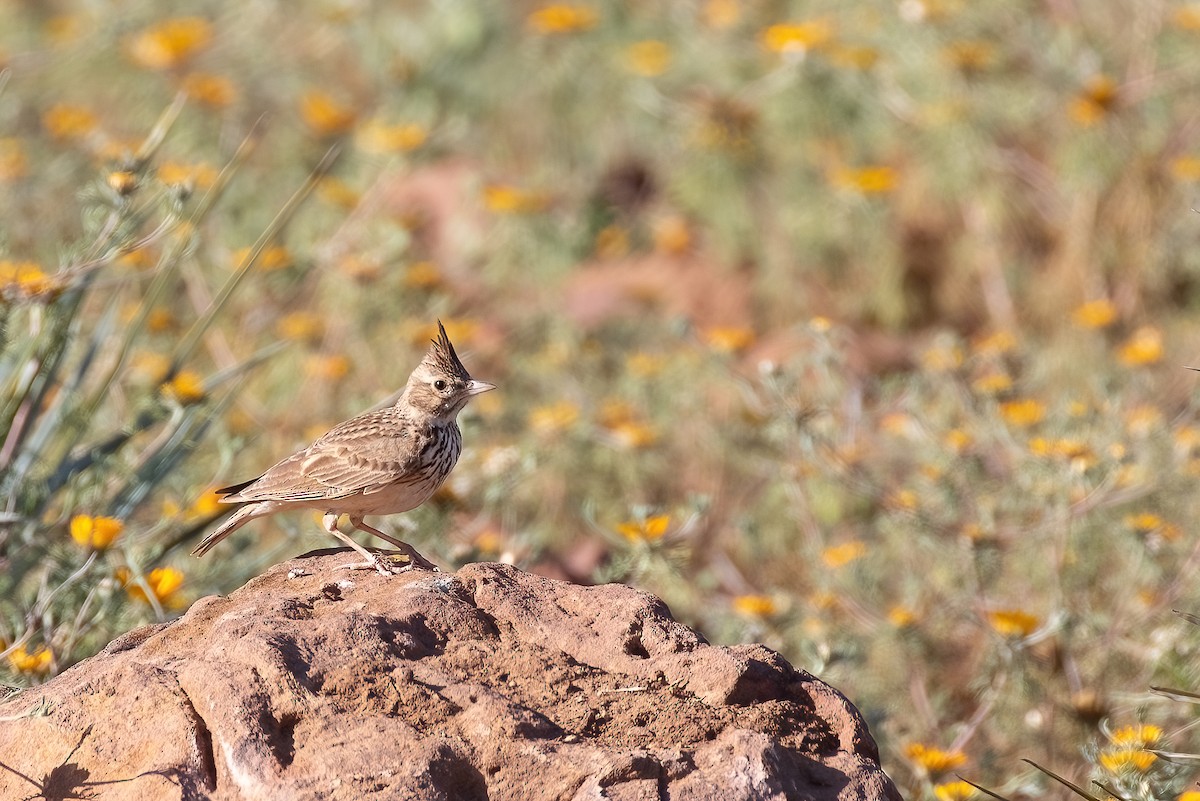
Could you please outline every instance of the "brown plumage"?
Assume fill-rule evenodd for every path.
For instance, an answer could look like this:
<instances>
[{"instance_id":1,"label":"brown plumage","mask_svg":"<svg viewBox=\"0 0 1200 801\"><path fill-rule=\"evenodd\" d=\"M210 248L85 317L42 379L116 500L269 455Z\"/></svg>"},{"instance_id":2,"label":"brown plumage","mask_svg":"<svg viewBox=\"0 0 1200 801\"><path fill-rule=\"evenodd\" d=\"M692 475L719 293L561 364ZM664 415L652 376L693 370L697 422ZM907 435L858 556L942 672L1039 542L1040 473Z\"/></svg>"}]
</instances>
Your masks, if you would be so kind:
<instances>
[{"instance_id":1,"label":"brown plumage","mask_svg":"<svg viewBox=\"0 0 1200 801\"><path fill-rule=\"evenodd\" d=\"M461 433L455 419L470 398L495 386L470 378L439 320L439 335L411 376L395 406L362 414L338 425L304 449L279 462L257 478L218 490L223 502L243 504L229 519L205 538L193 552L198 557L252 519L290 509L315 508L325 512L324 528L364 556L366 563L346 566L373 568L386 575L392 572L380 559L337 529L339 516L346 513L353 527L378 537L407 552L411 565L437 569L407 544L362 522L367 514L393 514L411 510L427 500L446 479L461 452Z\"/></svg>"}]
</instances>

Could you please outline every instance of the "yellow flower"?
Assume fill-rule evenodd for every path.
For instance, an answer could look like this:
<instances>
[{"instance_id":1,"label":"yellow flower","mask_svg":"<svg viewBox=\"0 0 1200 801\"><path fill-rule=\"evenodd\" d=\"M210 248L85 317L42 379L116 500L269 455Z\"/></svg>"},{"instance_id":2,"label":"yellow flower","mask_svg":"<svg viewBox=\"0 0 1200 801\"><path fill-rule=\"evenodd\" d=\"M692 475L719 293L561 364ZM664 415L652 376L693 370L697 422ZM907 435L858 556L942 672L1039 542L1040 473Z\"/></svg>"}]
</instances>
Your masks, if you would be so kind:
<instances>
[{"instance_id":1,"label":"yellow flower","mask_svg":"<svg viewBox=\"0 0 1200 801\"><path fill-rule=\"evenodd\" d=\"M29 169L25 150L20 140L15 138L0 138L0 183L12 182L24 177Z\"/></svg>"},{"instance_id":2,"label":"yellow flower","mask_svg":"<svg viewBox=\"0 0 1200 801\"><path fill-rule=\"evenodd\" d=\"M547 437L553 436L570 428L576 423L580 415L579 407L568 401L561 401L554 404L536 407L529 414L529 426L536 434Z\"/></svg>"},{"instance_id":3,"label":"yellow flower","mask_svg":"<svg viewBox=\"0 0 1200 801\"><path fill-rule=\"evenodd\" d=\"M1011 425L1021 428L1028 428L1042 421L1045 415L1045 407L1043 403L1033 399L1019 399L1005 402L1000 405L1001 416Z\"/></svg>"},{"instance_id":4,"label":"yellow flower","mask_svg":"<svg viewBox=\"0 0 1200 801\"><path fill-rule=\"evenodd\" d=\"M944 441L947 447L956 453L961 453L973 443L973 439L971 435L962 429L956 428L949 431L945 436Z\"/></svg>"},{"instance_id":5,"label":"yellow flower","mask_svg":"<svg viewBox=\"0 0 1200 801\"><path fill-rule=\"evenodd\" d=\"M897 605L890 608L887 613L887 619L895 628L906 628L911 626L917 622L917 615L913 610L901 605Z\"/></svg>"},{"instance_id":6,"label":"yellow flower","mask_svg":"<svg viewBox=\"0 0 1200 801\"><path fill-rule=\"evenodd\" d=\"M258 268L267 272L279 270L289 267L293 264L293 258L286 246L272 245L263 249L259 256L257 263ZM233 252L232 267L236 269L241 267L252 251L252 247L245 247Z\"/></svg>"},{"instance_id":7,"label":"yellow flower","mask_svg":"<svg viewBox=\"0 0 1200 801\"><path fill-rule=\"evenodd\" d=\"M841 167L834 170L831 179L834 186L868 195L873 194L885 194L894 191L898 184L899 175L895 169L887 166L873 165L855 168Z\"/></svg>"},{"instance_id":8,"label":"yellow flower","mask_svg":"<svg viewBox=\"0 0 1200 801\"><path fill-rule=\"evenodd\" d=\"M292 341L298 341L313 344L319 342L324 332L324 322L321 316L306 311L298 311L288 314L279 320L276 326L276 332L281 338Z\"/></svg>"},{"instance_id":9,"label":"yellow flower","mask_svg":"<svg viewBox=\"0 0 1200 801\"><path fill-rule=\"evenodd\" d=\"M530 29L539 34L564 34L585 31L595 26L598 21L598 15L595 10L587 6L572 4L553 4L542 7L528 16L527 23Z\"/></svg>"},{"instance_id":10,"label":"yellow flower","mask_svg":"<svg viewBox=\"0 0 1200 801\"><path fill-rule=\"evenodd\" d=\"M1177 797L1176 801L1200 801L1200 791L1196 790L1189 790L1182 793ZM1198 23L1198 28L1200 28L1200 23Z\"/></svg>"},{"instance_id":11,"label":"yellow flower","mask_svg":"<svg viewBox=\"0 0 1200 801\"><path fill-rule=\"evenodd\" d=\"M987 612L987 619L992 628L1001 635L1007 637L1027 637L1039 627L1041 620L1036 616L1018 609L1004 609Z\"/></svg>"},{"instance_id":12,"label":"yellow flower","mask_svg":"<svg viewBox=\"0 0 1200 801\"><path fill-rule=\"evenodd\" d=\"M996 356L1007 354L1016 349L1018 342L1016 336L1010 331L1001 329L976 339L972 343L972 352L977 355Z\"/></svg>"},{"instance_id":13,"label":"yellow flower","mask_svg":"<svg viewBox=\"0 0 1200 801\"><path fill-rule=\"evenodd\" d=\"M145 581L154 597L160 605L168 605L175 597L184 580L184 574L179 569L172 567L160 567L154 569L145 577ZM136 600L148 602L148 597L145 591L139 584L132 581L127 569L118 572L118 576L124 585L128 596Z\"/></svg>"},{"instance_id":14,"label":"yellow flower","mask_svg":"<svg viewBox=\"0 0 1200 801\"><path fill-rule=\"evenodd\" d=\"M718 326L707 329L703 334L703 339L708 346L719 353L733 353L743 350L751 345L754 340L754 332L747 328L736 326Z\"/></svg>"},{"instance_id":15,"label":"yellow flower","mask_svg":"<svg viewBox=\"0 0 1200 801\"><path fill-rule=\"evenodd\" d=\"M436 263L429 261L417 261L409 265L405 271L403 282L405 286L418 289L435 289L443 284L442 274Z\"/></svg>"},{"instance_id":16,"label":"yellow flower","mask_svg":"<svg viewBox=\"0 0 1200 801\"><path fill-rule=\"evenodd\" d=\"M921 363L924 369L936 373L950 372L961 366L963 361L963 352L957 345L936 345L921 353Z\"/></svg>"},{"instance_id":17,"label":"yellow flower","mask_svg":"<svg viewBox=\"0 0 1200 801\"><path fill-rule=\"evenodd\" d=\"M642 40L629 45L624 52L624 56L627 67L633 72L644 77L655 77L661 75L669 68L672 58L671 48L664 42L657 40Z\"/></svg>"},{"instance_id":18,"label":"yellow flower","mask_svg":"<svg viewBox=\"0 0 1200 801\"><path fill-rule=\"evenodd\" d=\"M316 378L328 381L337 381L349 374L351 366L350 358L341 354L332 354L330 355L312 355L305 361L305 368L307 373Z\"/></svg>"},{"instance_id":19,"label":"yellow flower","mask_svg":"<svg viewBox=\"0 0 1200 801\"><path fill-rule=\"evenodd\" d=\"M937 801L967 801L975 796L976 790L973 786L964 781L956 781L935 785L934 790L934 794Z\"/></svg>"},{"instance_id":20,"label":"yellow flower","mask_svg":"<svg viewBox=\"0 0 1200 801\"><path fill-rule=\"evenodd\" d=\"M885 505L888 509L909 512L915 511L918 508L919 502L918 496L912 490L904 489L900 489L889 494L885 499Z\"/></svg>"},{"instance_id":21,"label":"yellow flower","mask_svg":"<svg viewBox=\"0 0 1200 801\"><path fill-rule=\"evenodd\" d=\"M238 92L232 80L226 77L202 72L193 72L185 76L181 84L181 89L190 99L207 106L218 109L227 107L237 100Z\"/></svg>"},{"instance_id":22,"label":"yellow flower","mask_svg":"<svg viewBox=\"0 0 1200 801\"><path fill-rule=\"evenodd\" d=\"M626 449L637 449L647 447L654 444L658 439L658 432L648 424L637 420L630 419L618 422L608 428L615 443L619 446Z\"/></svg>"},{"instance_id":23,"label":"yellow flower","mask_svg":"<svg viewBox=\"0 0 1200 801\"><path fill-rule=\"evenodd\" d=\"M1148 404L1141 404L1131 408L1125 412L1124 417L1127 430L1130 435L1136 437L1143 437L1162 424L1163 420L1162 412L1155 406Z\"/></svg>"},{"instance_id":24,"label":"yellow flower","mask_svg":"<svg viewBox=\"0 0 1200 801\"><path fill-rule=\"evenodd\" d=\"M89 134L95 129L97 122L95 115L89 110L83 107L64 104L55 104L42 115L42 124L53 139L62 140L81 139Z\"/></svg>"},{"instance_id":25,"label":"yellow flower","mask_svg":"<svg viewBox=\"0 0 1200 801\"><path fill-rule=\"evenodd\" d=\"M1013 387L1013 380L1004 372L994 371L979 377L972 382L972 387L979 395L998 395L1008 391Z\"/></svg>"},{"instance_id":26,"label":"yellow flower","mask_svg":"<svg viewBox=\"0 0 1200 801\"><path fill-rule=\"evenodd\" d=\"M654 248L656 252L673 255L685 254L691 247L691 232L686 219L678 215L670 215L656 221L653 227L653 234Z\"/></svg>"},{"instance_id":27,"label":"yellow flower","mask_svg":"<svg viewBox=\"0 0 1200 801\"><path fill-rule=\"evenodd\" d=\"M1120 727L1108 733L1108 738L1113 745L1118 746L1143 748L1157 744L1161 740L1163 732L1160 726L1149 724L1140 724L1138 725L1129 725Z\"/></svg>"},{"instance_id":28,"label":"yellow flower","mask_svg":"<svg viewBox=\"0 0 1200 801\"><path fill-rule=\"evenodd\" d=\"M356 134L356 143L364 151L377 154L410 152L419 148L427 141L428 132L422 125L411 123L387 124L380 120L371 120Z\"/></svg>"},{"instance_id":29,"label":"yellow flower","mask_svg":"<svg viewBox=\"0 0 1200 801\"><path fill-rule=\"evenodd\" d=\"M670 521L670 515L657 515L638 520L631 520L617 525L617 531L629 541L654 541L662 538L668 529Z\"/></svg>"},{"instance_id":30,"label":"yellow flower","mask_svg":"<svg viewBox=\"0 0 1200 801\"><path fill-rule=\"evenodd\" d=\"M995 56L995 47L993 43L981 40L967 40L952 43L942 50L942 58L954 68L966 73L977 73L983 71L993 63Z\"/></svg>"},{"instance_id":31,"label":"yellow flower","mask_svg":"<svg viewBox=\"0 0 1200 801\"><path fill-rule=\"evenodd\" d=\"M905 754L914 765L928 774L940 774L954 769L966 763L966 756L960 751L948 751L918 743L912 743L906 747Z\"/></svg>"},{"instance_id":32,"label":"yellow flower","mask_svg":"<svg viewBox=\"0 0 1200 801\"><path fill-rule=\"evenodd\" d=\"M838 44L834 43L831 47L828 56L830 62L840 67L865 71L870 69L879 61L880 53L876 48L868 46Z\"/></svg>"},{"instance_id":33,"label":"yellow flower","mask_svg":"<svg viewBox=\"0 0 1200 801\"><path fill-rule=\"evenodd\" d=\"M1101 74L1090 78L1079 95L1073 99L1068 108L1069 114L1077 124L1086 127L1096 124L1109 112L1115 108L1118 98L1118 86L1112 78Z\"/></svg>"},{"instance_id":34,"label":"yellow flower","mask_svg":"<svg viewBox=\"0 0 1200 801\"><path fill-rule=\"evenodd\" d=\"M70 44L78 39L84 28L84 21L80 15L64 14L56 14L47 19L43 29L45 35L51 44L62 47Z\"/></svg>"},{"instance_id":35,"label":"yellow flower","mask_svg":"<svg viewBox=\"0 0 1200 801\"><path fill-rule=\"evenodd\" d=\"M87 515L76 515L71 518L69 528L72 539L81 546L87 548L95 550L104 550L111 546L123 531L124 524L120 519L109 517L95 517Z\"/></svg>"},{"instance_id":36,"label":"yellow flower","mask_svg":"<svg viewBox=\"0 0 1200 801\"><path fill-rule=\"evenodd\" d=\"M618 224L612 224L600 230L595 237L594 249L597 257L601 259L618 259L628 254L630 247L629 235L625 228Z\"/></svg>"},{"instance_id":37,"label":"yellow flower","mask_svg":"<svg viewBox=\"0 0 1200 801\"><path fill-rule=\"evenodd\" d=\"M1139 772L1139 773L1147 771L1157 759L1156 755L1148 751L1136 748L1129 747L1103 750L1099 755L1099 762L1105 769L1114 774L1118 774L1128 771Z\"/></svg>"},{"instance_id":38,"label":"yellow flower","mask_svg":"<svg viewBox=\"0 0 1200 801\"><path fill-rule=\"evenodd\" d=\"M43 272L37 264L30 262L17 262L0 260L0 293L8 291L27 297L35 297L52 294L62 289L60 280Z\"/></svg>"},{"instance_id":39,"label":"yellow flower","mask_svg":"<svg viewBox=\"0 0 1200 801\"><path fill-rule=\"evenodd\" d=\"M834 569L842 567L865 556L867 552L866 544L859 540L851 540L843 544L825 547L821 554L822 560L826 566Z\"/></svg>"},{"instance_id":40,"label":"yellow flower","mask_svg":"<svg viewBox=\"0 0 1200 801\"><path fill-rule=\"evenodd\" d=\"M1066 439L1049 440L1041 437L1034 437L1029 444L1030 451L1034 456L1045 457L1060 457L1070 461L1072 466L1082 471L1094 465L1096 460L1094 451L1085 443L1078 440Z\"/></svg>"},{"instance_id":41,"label":"yellow flower","mask_svg":"<svg viewBox=\"0 0 1200 801\"><path fill-rule=\"evenodd\" d=\"M708 0L705 4L702 13L704 23L709 27L718 30L724 30L736 24L740 18L739 0Z\"/></svg>"},{"instance_id":42,"label":"yellow flower","mask_svg":"<svg viewBox=\"0 0 1200 801\"><path fill-rule=\"evenodd\" d=\"M190 164L169 161L162 163L155 172L159 180L168 185L181 185L206 189L214 185L218 176L218 170L211 165L201 162Z\"/></svg>"},{"instance_id":43,"label":"yellow flower","mask_svg":"<svg viewBox=\"0 0 1200 801\"><path fill-rule=\"evenodd\" d=\"M640 377L651 377L660 373L665 365L665 358L661 355L637 352L627 356L626 365L629 372Z\"/></svg>"},{"instance_id":44,"label":"yellow flower","mask_svg":"<svg viewBox=\"0 0 1200 801\"><path fill-rule=\"evenodd\" d=\"M32 651L27 650L24 646L18 646L8 653L8 660L13 669L21 673L36 675L43 675L49 672L53 663L53 655L50 650L43 645L38 647Z\"/></svg>"},{"instance_id":45,"label":"yellow flower","mask_svg":"<svg viewBox=\"0 0 1200 801\"><path fill-rule=\"evenodd\" d=\"M168 381L161 385L160 390L164 396L182 405L188 405L202 400L205 396L204 382L200 375L194 371L184 369L178 372Z\"/></svg>"},{"instance_id":46,"label":"yellow flower","mask_svg":"<svg viewBox=\"0 0 1200 801\"><path fill-rule=\"evenodd\" d=\"M1191 4L1175 9L1172 17L1172 21L1175 26L1187 31L1200 31L1200 4Z\"/></svg>"},{"instance_id":47,"label":"yellow flower","mask_svg":"<svg viewBox=\"0 0 1200 801\"><path fill-rule=\"evenodd\" d=\"M1128 366L1143 366L1157 363L1162 360L1164 353L1163 339L1161 331L1156 327L1147 325L1137 329L1120 347L1117 354L1119 361Z\"/></svg>"},{"instance_id":48,"label":"yellow flower","mask_svg":"<svg viewBox=\"0 0 1200 801\"><path fill-rule=\"evenodd\" d=\"M764 618L775 615L778 611L778 605L771 597L764 595L749 594L736 596L732 600L732 606L735 612L743 616Z\"/></svg>"},{"instance_id":49,"label":"yellow flower","mask_svg":"<svg viewBox=\"0 0 1200 801\"><path fill-rule=\"evenodd\" d=\"M1084 328L1095 329L1104 328L1110 325L1115 321L1117 312L1115 305L1108 299L1099 299L1085 303L1074 310L1072 318L1076 325Z\"/></svg>"},{"instance_id":50,"label":"yellow flower","mask_svg":"<svg viewBox=\"0 0 1200 801\"><path fill-rule=\"evenodd\" d=\"M210 488L203 493L192 503L187 512L189 517L200 518L206 518L217 514L228 509L226 505L222 503L216 489Z\"/></svg>"},{"instance_id":51,"label":"yellow flower","mask_svg":"<svg viewBox=\"0 0 1200 801\"><path fill-rule=\"evenodd\" d=\"M826 20L813 20L800 23L781 23L770 26L762 34L762 44L768 51L784 54L802 54L810 50L817 49L830 42L833 36L833 26Z\"/></svg>"},{"instance_id":52,"label":"yellow flower","mask_svg":"<svg viewBox=\"0 0 1200 801\"><path fill-rule=\"evenodd\" d=\"M511 185L494 184L483 187L483 202L486 209L494 214L520 214L535 213L544 209L548 203L548 198L542 193L521 189Z\"/></svg>"},{"instance_id":53,"label":"yellow flower","mask_svg":"<svg viewBox=\"0 0 1200 801\"><path fill-rule=\"evenodd\" d=\"M1189 155L1174 158L1170 163L1169 168L1171 173L1177 180L1187 182L1192 182L1200 180L1200 157Z\"/></svg>"},{"instance_id":54,"label":"yellow flower","mask_svg":"<svg viewBox=\"0 0 1200 801\"><path fill-rule=\"evenodd\" d=\"M180 65L196 53L208 46L212 38L212 26L208 21L198 17L186 17L167 20L145 28L127 42L127 51L132 60L141 67L158 70L172 69Z\"/></svg>"},{"instance_id":55,"label":"yellow flower","mask_svg":"<svg viewBox=\"0 0 1200 801\"><path fill-rule=\"evenodd\" d=\"M344 181L333 176L326 176L319 181L317 188L317 193L320 198L332 205L346 209L353 209L358 203L360 199L360 193Z\"/></svg>"},{"instance_id":56,"label":"yellow flower","mask_svg":"<svg viewBox=\"0 0 1200 801\"><path fill-rule=\"evenodd\" d=\"M352 108L338 100L328 93L320 90L309 90L300 98L299 108L302 119L312 132L321 137L334 136L344 134L356 123L356 113Z\"/></svg>"}]
</instances>

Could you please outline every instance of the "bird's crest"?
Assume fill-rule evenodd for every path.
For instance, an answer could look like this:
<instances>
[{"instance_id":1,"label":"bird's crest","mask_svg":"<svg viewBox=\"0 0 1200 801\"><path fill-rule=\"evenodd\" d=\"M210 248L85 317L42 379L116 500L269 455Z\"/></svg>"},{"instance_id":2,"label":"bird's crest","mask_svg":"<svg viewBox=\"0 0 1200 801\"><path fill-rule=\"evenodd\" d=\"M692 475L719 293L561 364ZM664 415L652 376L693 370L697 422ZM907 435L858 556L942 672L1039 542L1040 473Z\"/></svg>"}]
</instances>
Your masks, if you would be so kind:
<instances>
[{"instance_id":1,"label":"bird's crest","mask_svg":"<svg viewBox=\"0 0 1200 801\"><path fill-rule=\"evenodd\" d=\"M464 380L470 380L470 375L458 356L440 320L438 320L438 338L433 340L424 360L437 370Z\"/></svg>"}]
</instances>

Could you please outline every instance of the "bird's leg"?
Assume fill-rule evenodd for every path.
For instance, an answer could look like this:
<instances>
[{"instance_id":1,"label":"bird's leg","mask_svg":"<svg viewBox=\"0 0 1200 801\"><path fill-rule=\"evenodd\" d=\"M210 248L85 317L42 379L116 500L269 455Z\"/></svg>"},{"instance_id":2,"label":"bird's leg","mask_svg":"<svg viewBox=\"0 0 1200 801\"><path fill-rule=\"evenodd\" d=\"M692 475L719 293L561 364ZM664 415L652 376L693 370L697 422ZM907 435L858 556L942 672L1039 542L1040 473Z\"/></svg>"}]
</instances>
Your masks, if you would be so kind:
<instances>
[{"instance_id":1,"label":"bird's leg","mask_svg":"<svg viewBox=\"0 0 1200 801\"><path fill-rule=\"evenodd\" d=\"M378 555L370 552L347 535L341 532L338 527L338 522L340 515L331 512L324 515L323 520L324 526L327 531L349 546L365 558L365 563L355 563L339 566L339 569L373 569L385 576L393 575L394 571L384 564Z\"/></svg>"},{"instance_id":2,"label":"bird's leg","mask_svg":"<svg viewBox=\"0 0 1200 801\"><path fill-rule=\"evenodd\" d=\"M352 526L360 530L373 535L388 542L406 554L410 561L410 567L416 567L435 572L441 572L437 566L419 554L414 547L379 530L366 524L361 516L350 515L349 519Z\"/></svg>"}]
</instances>

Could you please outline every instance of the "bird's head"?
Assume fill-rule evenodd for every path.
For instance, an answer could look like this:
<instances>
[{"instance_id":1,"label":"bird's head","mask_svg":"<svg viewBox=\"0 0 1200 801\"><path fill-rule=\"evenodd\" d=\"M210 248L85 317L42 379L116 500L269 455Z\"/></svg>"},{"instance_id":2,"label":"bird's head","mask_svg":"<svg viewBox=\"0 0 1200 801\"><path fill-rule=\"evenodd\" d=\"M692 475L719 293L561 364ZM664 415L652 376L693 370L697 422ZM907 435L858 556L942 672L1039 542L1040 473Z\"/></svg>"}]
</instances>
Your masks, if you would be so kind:
<instances>
[{"instance_id":1,"label":"bird's head","mask_svg":"<svg viewBox=\"0 0 1200 801\"><path fill-rule=\"evenodd\" d=\"M399 402L434 417L453 421L471 397L496 388L493 384L472 379L456 353L439 319L438 324L439 336L431 345L421 362L411 375Z\"/></svg>"}]
</instances>

